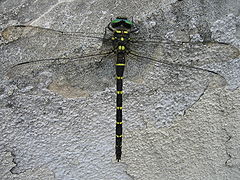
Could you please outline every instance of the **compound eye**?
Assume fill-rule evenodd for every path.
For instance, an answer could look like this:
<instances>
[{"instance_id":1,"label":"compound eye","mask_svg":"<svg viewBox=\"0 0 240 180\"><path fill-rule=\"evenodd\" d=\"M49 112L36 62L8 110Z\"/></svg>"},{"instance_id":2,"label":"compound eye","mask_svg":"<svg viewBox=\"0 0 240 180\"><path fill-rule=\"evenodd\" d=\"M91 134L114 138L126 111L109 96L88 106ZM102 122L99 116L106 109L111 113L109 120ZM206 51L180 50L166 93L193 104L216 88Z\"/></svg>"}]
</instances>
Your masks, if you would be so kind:
<instances>
[{"instance_id":1,"label":"compound eye","mask_svg":"<svg viewBox=\"0 0 240 180\"><path fill-rule=\"evenodd\" d=\"M116 19L112 21L110 22L112 23L117 23L121 21L121 19Z\"/></svg>"},{"instance_id":2,"label":"compound eye","mask_svg":"<svg viewBox=\"0 0 240 180\"><path fill-rule=\"evenodd\" d=\"M125 23L132 25L133 23L133 22L128 20L124 20Z\"/></svg>"}]
</instances>

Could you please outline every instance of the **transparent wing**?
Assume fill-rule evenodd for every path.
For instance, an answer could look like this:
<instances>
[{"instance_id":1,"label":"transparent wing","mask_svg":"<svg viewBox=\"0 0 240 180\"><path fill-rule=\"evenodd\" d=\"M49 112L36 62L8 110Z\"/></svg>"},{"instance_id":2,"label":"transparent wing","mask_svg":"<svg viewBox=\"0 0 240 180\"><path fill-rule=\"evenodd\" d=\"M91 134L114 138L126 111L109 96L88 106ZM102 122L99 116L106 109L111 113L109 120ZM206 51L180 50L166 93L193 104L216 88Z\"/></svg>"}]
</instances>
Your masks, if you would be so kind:
<instances>
[{"instance_id":1,"label":"transparent wing","mask_svg":"<svg viewBox=\"0 0 240 180\"><path fill-rule=\"evenodd\" d=\"M223 43L211 42L197 43L199 42L192 43L194 42L169 42L171 41L166 42L162 41L145 41L147 42L136 43L132 43L130 55L134 56L140 60L155 64L156 66L160 66L164 64L170 66L177 68L188 68L189 70L194 69L198 69L200 70L199 66L209 65L215 63L219 63L228 61L235 58L239 56L239 49L229 44Z\"/></svg>"},{"instance_id":2,"label":"transparent wing","mask_svg":"<svg viewBox=\"0 0 240 180\"><path fill-rule=\"evenodd\" d=\"M92 34L82 33L66 33L49 29L30 26L12 26L2 32L4 39L11 39L15 40L5 46L6 49L11 49L12 52L4 51L3 56L9 60L15 69L10 71L15 73L15 76L20 73L30 74L32 78L41 71L46 71L46 66L56 77L56 81L68 83L70 87L77 87L82 90L100 90L110 86L114 86L115 69L114 65L115 57L111 50L109 42L104 41L102 37L93 36ZM197 82L210 74L215 74L215 72L200 67L204 65L214 63L223 62L238 56L240 51L228 44L211 42L205 43L176 42L166 41L160 38L142 38L138 37L131 41L131 49L128 58L125 74L127 79L140 83L144 83L153 87L158 87L163 86L167 88L172 87L175 89L183 89L190 86L191 82L184 85L185 80Z\"/></svg>"},{"instance_id":3,"label":"transparent wing","mask_svg":"<svg viewBox=\"0 0 240 180\"><path fill-rule=\"evenodd\" d=\"M128 55L128 63L126 76L128 76L136 82L141 82L147 86L145 87L150 87L154 88L161 87L162 90L183 92L188 89L192 92L201 89L206 86L212 75L217 75L223 79L225 78L220 73L208 68L211 64L225 62L230 60L239 56L239 49L227 44L210 42L206 43L186 43L166 42L162 41L158 42L154 40L154 42L150 41L141 43L131 43L131 50ZM136 68L134 69L128 70L130 66ZM202 85L202 88L198 87Z\"/></svg>"},{"instance_id":4,"label":"transparent wing","mask_svg":"<svg viewBox=\"0 0 240 180\"><path fill-rule=\"evenodd\" d=\"M157 34L160 32L155 32L155 34L150 32L146 29L142 29L139 34L132 34L131 46L132 46L134 50L140 52L138 53L145 52L141 55L147 54L148 57L152 57L153 59L157 59L161 58L161 60L181 63L184 64L187 62L187 64L192 63L196 63L196 59L199 62L195 65L198 65L206 64L224 61L233 57L237 57L239 54L239 49L230 44L222 42L218 42L211 40L205 40L202 42L193 42L189 34L183 32L179 34L175 33L173 37L171 35L163 35Z\"/></svg>"},{"instance_id":5,"label":"transparent wing","mask_svg":"<svg viewBox=\"0 0 240 180\"><path fill-rule=\"evenodd\" d=\"M19 25L17 26L10 26L1 32L2 37L8 42L1 46L2 53L4 59L9 59L12 64L17 64L20 62L32 61L34 59L52 59L61 57L65 57L80 56L83 54L97 54L105 48L109 49L109 45L107 41L103 41L103 33L100 38L100 36L93 36L93 33L84 34L80 32L76 33L68 33L45 28L38 27L32 26ZM11 52L7 52L7 49L11 49Z\"/></svg>"},{"instance_id":6,"label":"transparent wing","mask_svg":"<svg viewBox=\"0 0 240 180\"><path fill-rule=\"evenodd\" d=\"M97 53L105 48L109 48L109 42L103 40L103 33L100 38L100 36L93 36L93 32L91 35L90 33L86 34L80 32L76 33L68 33L54 30L50 29L32 26L18 25L20 26L11 26L5 29L1 34L4 39L8 41L4 46L11 49L11 55L18 54L18 56L12 62L15 64L17 64L16 60L21 58L20 62L26 61L30 61L33 59L42 59L53 58L74 56L78 55L87 54L92 54ZM5 55L9 57L8 53Z\"/></svg>"},{"instance_id":7,"label":"transparent wing","mask_svg":"<svg viewBox=\"0 0 240 180\"><path fill-rule=\"evenodd\" d=\"M93 36L85 33L66 33L49 29L31 26L11 26L1 33L5 40L9 42L1 46L0 50L2 55L1 60L4 63L0 66L6 66L8 70L7 75L22 89L29 87L37 87L40 83L42 76L47 76L51 78L47 81L52 81L48 86L54 90L61 91L60 89L64 89L69 91L73 90L79 92L96 91L105 89L106 87L113 86L114 76L115 72L113 58L113 54L111 48L106 41L103 43L103 38Z\"/></svg>"},{"instance_id":8,"label":"transparent wing","mask_svg":"<svg viewBox=\"0 0 240 180\"><path fill-rule=\"evenodd\" d=\"M9 70L7 75L12 79L12 83L16 84L20 89L27 89L30 87L35 88L42 87L42 83L49 83L44 85L46 86L44 87L63 95L67 97L74 97L85 96L91 92L96 91L102 91L109 87L114 87L115 73L113 53L110 50L109 52L96 54L92 55L87 55L79 56L68 58L44 59L25 62L20 63L11 67Z\"/></svg>"},{"instance_id":9,"label":"transparent wing","mask_svg":"<svg viewBox=\"0 0 240 180\"><path fill-rule=\"evenodd\" d=\"M104 32L98 33L93 33L87 32L89 33L83 32L67 32L46 28L36 26L26 25L17 25L13 26L10 26L3 30L1 33L4 39L9 41L13 41L18 39L21 38L27 37L34 36L38 33L53 34L61 36L71 36L75 38L82 37L86 37L93 38L101 40L103 40L103 36Z\"/></svg>"}]
</instances>

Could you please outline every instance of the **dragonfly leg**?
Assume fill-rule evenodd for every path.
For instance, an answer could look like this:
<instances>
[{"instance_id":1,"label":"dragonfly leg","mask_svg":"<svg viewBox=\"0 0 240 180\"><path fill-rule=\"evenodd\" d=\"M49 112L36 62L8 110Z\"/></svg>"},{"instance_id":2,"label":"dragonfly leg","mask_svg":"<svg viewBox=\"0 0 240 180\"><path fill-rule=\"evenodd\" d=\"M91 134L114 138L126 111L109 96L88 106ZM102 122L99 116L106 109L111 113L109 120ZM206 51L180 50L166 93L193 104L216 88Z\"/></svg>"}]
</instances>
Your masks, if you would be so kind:
<instances>
[{"instance_id":1,"label":"dragonfly leg","mask_svg":"<svg viewBox=\"0 0 240 180\"><path fill-rule=\"evenodd\" d=\"M102 54L107 54L101 58L100 61L96 62L96 65L97 63L100 67L101 65L101 64L103 61L103 59L113 54L115 52L112 50L106 53L104 53Z\"/></svg>"}]
</instances>

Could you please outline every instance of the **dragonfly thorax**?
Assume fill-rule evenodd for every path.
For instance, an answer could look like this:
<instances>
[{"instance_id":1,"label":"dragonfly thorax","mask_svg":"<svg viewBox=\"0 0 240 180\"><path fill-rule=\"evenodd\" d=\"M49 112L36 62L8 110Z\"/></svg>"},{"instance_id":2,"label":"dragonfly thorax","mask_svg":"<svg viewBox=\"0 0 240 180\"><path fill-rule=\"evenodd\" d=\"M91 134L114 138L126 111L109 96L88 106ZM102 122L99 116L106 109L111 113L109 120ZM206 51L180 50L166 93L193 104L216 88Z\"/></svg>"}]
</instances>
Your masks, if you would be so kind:
<instances>
[{"instance_id":1,"label":"dragonfly thorax","mask_svg":"<svg viewBox=\"0 0 240 180\"><path fill-rule=\"evenodd\" d=\"M112 39L113 47L116 50L121 53L121 52L123 53L127 51L128 49L129 51L129 47L130 35L129 31L125 30L117 30L115 31L114 31Z\"/></svg>"}]
</instances>

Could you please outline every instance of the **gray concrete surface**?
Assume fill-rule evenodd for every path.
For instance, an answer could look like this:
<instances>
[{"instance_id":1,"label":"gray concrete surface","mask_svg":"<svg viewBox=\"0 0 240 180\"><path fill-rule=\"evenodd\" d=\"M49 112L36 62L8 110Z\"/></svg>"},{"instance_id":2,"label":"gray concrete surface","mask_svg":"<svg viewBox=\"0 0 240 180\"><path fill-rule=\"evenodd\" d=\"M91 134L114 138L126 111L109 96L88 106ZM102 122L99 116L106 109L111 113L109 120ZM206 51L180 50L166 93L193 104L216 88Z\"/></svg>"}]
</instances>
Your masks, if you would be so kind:
<instances>
[{"instance_id":1,"label":"gray concrete surface","mask_svg":"<svg viewBox=\"0 0 240 180\"><path fill-rule=\"evenodd\" d=\"M1 32L0 47L0 133L0 179L6 180L17 179L24 180L28 179L89 180L199 180L240 180L240 135L239 131L240 107L240 59L239 55L240 41L240 0L201 0L193 1L189 0L115 1L94 1L60 0L56 1L36 0L24 0L18 1L2 0L0 8L0 28ZM9 68L18 63L47 58L68 57L102 51L109 48L97 39L74 36L44 29L48 28L66 32L79 32L93 36L102 37L104 30L110 19L120 15L134 17L135 21L141 28L138 37L147 37L159 42L153 45L141 44L133 48L144 54L161 61L179 63L202 68L206 71L189 68L150 63L143 59L140 63L130 57L126 69L124 84L124 124L123 155L121 163L116 162L114 153L115 133L115 103L114 56L109 57L100 62L98 57L77 59L77 61L45 61L43 65L34 63L14 68ZM37 26L42 28L10 28L10 26L20 24Z\"/></svg>"}]
</instances>

